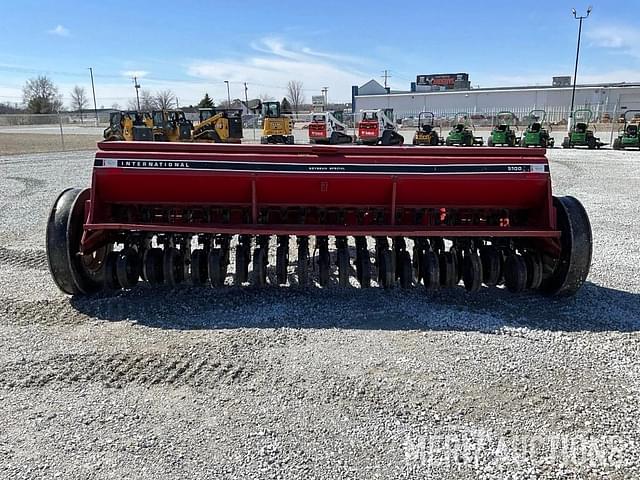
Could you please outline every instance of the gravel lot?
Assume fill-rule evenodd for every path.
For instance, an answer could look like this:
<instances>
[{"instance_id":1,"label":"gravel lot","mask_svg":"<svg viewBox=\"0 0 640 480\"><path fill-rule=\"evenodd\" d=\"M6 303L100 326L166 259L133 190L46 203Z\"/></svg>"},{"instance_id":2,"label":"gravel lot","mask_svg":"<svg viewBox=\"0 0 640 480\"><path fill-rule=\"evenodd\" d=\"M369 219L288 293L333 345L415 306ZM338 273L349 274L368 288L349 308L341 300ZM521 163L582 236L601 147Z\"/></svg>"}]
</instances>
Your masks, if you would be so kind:
<instances>
[{"instance_id":1,"label":"gravel lot","mask_svg":"<svg viewBox=\"0 0 640 480\"><path fill-rule=\"evenodd\" d=\"M426 296L423 290L393 291L327 288L203 289L184 288L151 290L143 286L128 292L85 298L68 298L58 292L48 274L44 252L44 225L51 203L63 187L89 185L92 151L0 156L0 478L318 478L555 478L640 478L640 223L640 152L562 151L549 152L556 194L577 195L590 213L594 234L594 261L588 282L575 298L561 301L530 295L514 296L500 289L467 295L462 288Z\"/></svg>"}]
</instances>

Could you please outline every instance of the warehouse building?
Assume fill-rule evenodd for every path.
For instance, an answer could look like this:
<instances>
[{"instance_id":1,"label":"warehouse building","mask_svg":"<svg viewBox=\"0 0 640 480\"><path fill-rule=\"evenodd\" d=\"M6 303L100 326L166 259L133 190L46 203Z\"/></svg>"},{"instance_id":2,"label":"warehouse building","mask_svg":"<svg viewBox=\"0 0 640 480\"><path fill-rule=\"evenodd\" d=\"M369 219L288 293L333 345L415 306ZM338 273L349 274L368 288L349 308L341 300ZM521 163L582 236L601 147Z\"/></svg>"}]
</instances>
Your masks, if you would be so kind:
<instances>
[{"instance_id":1,"label":"warehouse building","mask_svg":"<svg viewBox=\"0 0 640 480\"><path fill-rule=\"evenodd\" d=\"M436 75L418 75L416 81L412 83L409 91L397 92L387 90L378 84L379 89L372 85L373 80L361 87L353 87L353 109L355 113L367 109L392 108L397 119L416 117L420 111L432 111L438 118L451 117L457 112L468 112L476 119L490 118L501 110L513 111L518 118L524 118L532 109L543 109L547 111L547 118L550 122L561 123L568 118L571 102L572 89L570 77L554 77L552 84L548 86L535 86L488 88L471 88L467 74L438 74ZM640 83L601 84L577 85L575 96L575 109L588 108L593 112L595 121L607 121L628 110L640 109ZM375 93L367 92L375 89Z\"/></svg>"}]
</instances>

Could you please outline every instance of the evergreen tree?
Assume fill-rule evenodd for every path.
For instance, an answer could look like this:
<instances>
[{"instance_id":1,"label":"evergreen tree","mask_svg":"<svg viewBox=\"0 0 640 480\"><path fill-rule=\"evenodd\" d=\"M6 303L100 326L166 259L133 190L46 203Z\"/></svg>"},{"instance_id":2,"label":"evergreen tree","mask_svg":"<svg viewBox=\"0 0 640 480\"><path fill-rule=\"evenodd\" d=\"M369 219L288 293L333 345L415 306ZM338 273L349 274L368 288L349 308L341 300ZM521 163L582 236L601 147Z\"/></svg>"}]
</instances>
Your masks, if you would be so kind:
<instances>
[{"instance_id":1,"label":"evergreen tree","mask_svg":"<svg viewBox=\"0 0 640 480\"><path fill-rule=\"evenodd\" d=\"M214 104L213 100L209 97L208 93L205 93L205 95L198 105L199 108L213 108Z\"/></svg>"},{"instance_id":2,"label":"evergreen tree","mask_svg":"<svg viewBox=\"0 0 640 480\"><path fill-rule=\"evenodd\" d=\"M292 108L290 103L288 99L286 97L282 99L281 106L281 112L284 114L291 114L292 112Z\"/></svg>"}]
</instances>

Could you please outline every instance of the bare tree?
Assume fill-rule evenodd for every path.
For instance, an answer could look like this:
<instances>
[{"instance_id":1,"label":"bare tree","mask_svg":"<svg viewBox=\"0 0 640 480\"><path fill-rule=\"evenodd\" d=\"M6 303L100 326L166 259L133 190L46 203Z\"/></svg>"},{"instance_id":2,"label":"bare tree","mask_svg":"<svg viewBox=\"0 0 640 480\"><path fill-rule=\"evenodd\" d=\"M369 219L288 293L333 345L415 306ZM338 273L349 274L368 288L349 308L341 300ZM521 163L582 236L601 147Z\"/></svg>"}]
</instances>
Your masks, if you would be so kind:
<instances>
[{"instance_id":1,"label":"bare tree","mask_svg":"<svg viewBox=\"0 0 640 480\"><path fill-rule=\"evenodd\" d=\"M261 102L265 102L274 101L275 99L274 97L266 93L262 93L258 95L258 99L259 98Z\"/></svg>"},{"instance_id":2,"label":"bare tree","mask_svg":"<svg viewBox=\"0 0 640 480\"><path fill-rule=\"evenodd\" d=\"M298 113L300 107L304 102L305 100L303 88L303 81L292 80L288 82L287 89L287 97L292 106L295 113Z\"/></svg>"},{"instance_id":3,"label":"bare tree","mask_svg":"<svg viewBox=\"0 0 640 480\"><path fill-rule=\"evenodd\" d=\"M156 102L154 97L149 90L143 89L140 92L140 110L145 111L151 111L156 109ZM135 105L133 110L137 110L137 99Z\"/></svg>"},{"instance_id":4,"label":"bare tree","mask_svg":"<svg viewBox=\"0 0 640 480\"><path fill-rule=\"evenodd\" d=\"M120 105L116 102L114 102L111 106L112 109L115 110L120 110Z\"/></svg>"},{"instance_id":5,"label":"bare tree","mask_svg":"<svg viewBox=\"0 0 640 480\"><path fill-rule=\"evenodd\" d=\"M156 107L160 110L165 110L174 108L176 101L176 96L172 91L167 89L167 90L158 91L154 98Z\"/></svg>"},{"instance_id":6,"label":"bare tree","mask_svg":"<svg viewBox=\"0 0 640 480\"><path fill-rule=\"evenodd\" d=\"M59 111L62 106L62 97L52 80L45 76L39 76L33 79L29 79L25 84L23 88L23 101L30 113L53 113Z\"/></svg>"},{"instance_id":7,"label":"bare tree","mask_svg":"<svg viewBox=\"0 0 640 480\"><path fill-rule=\"evenodd\" d=\"M83 110L88 106L89 102L84 88L77 85L73 89L70 94L71 102L71 108L75 111L79 111L81 120L81 123L83 123Z\"/></svg>"}]
</instances>

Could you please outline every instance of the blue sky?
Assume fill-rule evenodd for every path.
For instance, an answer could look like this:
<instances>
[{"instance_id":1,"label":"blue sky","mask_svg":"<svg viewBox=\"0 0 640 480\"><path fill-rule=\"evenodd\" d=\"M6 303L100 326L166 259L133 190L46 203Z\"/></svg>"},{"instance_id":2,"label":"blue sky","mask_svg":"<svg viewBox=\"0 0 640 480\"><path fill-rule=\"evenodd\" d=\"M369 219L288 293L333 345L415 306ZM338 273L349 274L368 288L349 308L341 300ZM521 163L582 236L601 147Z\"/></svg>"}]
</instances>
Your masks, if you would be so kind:
<instances>
[{"instance_id":1,"label":"blue sky","mask_svg":"<svg viewBox=\"0 0 640 480\"><path fill-rule=\"evenodd\" d=\"M152 91L169 88L176 92L182 105L198 102L206 90L216 101L226 98L225 79L231 82L231 97L244 97L243 82L247 82L250 98L264 93L282 99L288 79L302 80L308 100L328 85L330 101L349 101L351 85L379 78L383 69L391 70L390 87L405 90L418 73L469 72L472 85L483 87L550 83L552 75L572 75L578 22L571 15L572 6L584 12L589 3L580 1L551 0L502 2L503 8L488 7L489 2L460 0L455 7L448 1L393 3L325 0L321 2L209 1L157 0L153 2L64 0L52 1L21 0L4 9L0 42L0 101L20 102L23 81L38 74L48 74L58 85L66 101L73 85L90 86L87 66L94 69L98 106L124 105L135 96L131 76L138 73L142 87ZM637 0L593 0L594 11L584 25L579 82L618 81L640 81L640 19Z\"/></svg>"}]
</instances>

